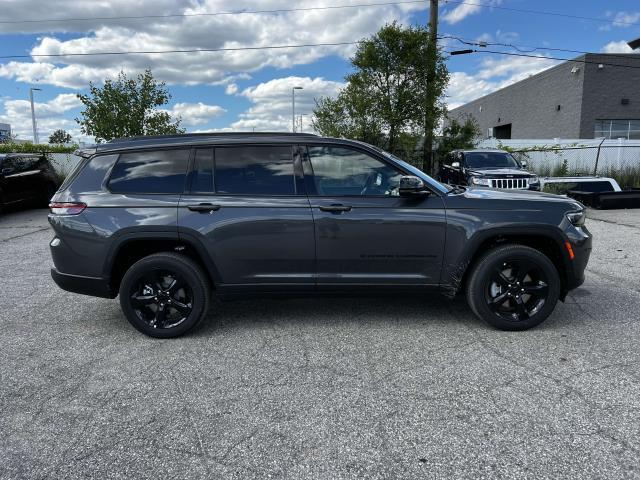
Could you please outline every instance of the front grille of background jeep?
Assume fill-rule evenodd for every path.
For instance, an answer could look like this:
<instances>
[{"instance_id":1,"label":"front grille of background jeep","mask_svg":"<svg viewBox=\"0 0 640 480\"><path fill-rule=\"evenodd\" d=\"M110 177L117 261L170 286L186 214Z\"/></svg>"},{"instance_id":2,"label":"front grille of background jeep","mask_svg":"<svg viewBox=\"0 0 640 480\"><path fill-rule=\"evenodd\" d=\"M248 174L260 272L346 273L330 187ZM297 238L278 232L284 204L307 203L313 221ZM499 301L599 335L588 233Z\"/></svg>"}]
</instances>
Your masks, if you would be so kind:
<instances>
[{"instance_id":1,"label":"front grille of background jeep","mask_svg":"<svg viewBox=\"0 0 640 480\"><path fill-rule=\"evenodd\" d=\"M529 178L514 178L512 179L490 179L491 188L502 189L529 189Z\"/></svg>"}]
</instances>

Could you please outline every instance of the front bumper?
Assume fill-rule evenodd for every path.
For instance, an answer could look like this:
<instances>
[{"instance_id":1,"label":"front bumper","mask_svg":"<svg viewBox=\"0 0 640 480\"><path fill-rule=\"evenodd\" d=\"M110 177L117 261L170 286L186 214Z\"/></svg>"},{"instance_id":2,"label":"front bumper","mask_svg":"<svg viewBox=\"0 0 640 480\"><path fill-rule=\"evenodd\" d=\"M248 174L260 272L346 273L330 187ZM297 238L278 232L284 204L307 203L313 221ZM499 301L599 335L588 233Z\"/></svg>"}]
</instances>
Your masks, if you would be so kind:
<instances>
[{"instance_id":1,"label":"front bumper","mask_svg":"<svg viewBox=\"0 0 640 480\"><path fill-rule=\"evenodd\" d=\"M61 273L56 268L51 268L51 275L56 284L62 289L71 292L97 297L108 298L116 298L111 290L110 285L108 280L101 278L79 276Z\"/></svg>"},{"instance_id":2,"label":"front bumper","mask_svg":"<svg viewBox=\"0 0 640 480\"><path fill-rule=\"evenodd\" d=\"M573 235L569 236L569 240L574 256L573 260L569 259L566 278L567 282L566 289L568 291L576 288L583 284L585 279L585 272L590 256L592 249L592 236L585 226L579 228L580 235Z\"/></svg>"}]
</instances>

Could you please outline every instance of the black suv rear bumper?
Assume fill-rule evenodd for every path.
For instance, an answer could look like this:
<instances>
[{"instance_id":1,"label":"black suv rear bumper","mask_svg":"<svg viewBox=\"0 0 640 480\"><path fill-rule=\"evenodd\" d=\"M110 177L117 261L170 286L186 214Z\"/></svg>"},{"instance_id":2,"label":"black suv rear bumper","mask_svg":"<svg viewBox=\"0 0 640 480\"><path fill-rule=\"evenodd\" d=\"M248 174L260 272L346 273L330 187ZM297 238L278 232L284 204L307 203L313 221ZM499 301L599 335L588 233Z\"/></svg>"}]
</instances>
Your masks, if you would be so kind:
<instances>
[{"instance_id":1,"label":"black suv rear bumper","mask_svg":"<svg viewBox=\"0 0 640 480\"><path fill-rule=\"evenodd\" d=\"M79 276L61 273L56 268L51 268L51 275L56 284L62 289L71 292L92 296L106 298L115 298L108 281L102 278Z\"/></svg>"}]
</instances>

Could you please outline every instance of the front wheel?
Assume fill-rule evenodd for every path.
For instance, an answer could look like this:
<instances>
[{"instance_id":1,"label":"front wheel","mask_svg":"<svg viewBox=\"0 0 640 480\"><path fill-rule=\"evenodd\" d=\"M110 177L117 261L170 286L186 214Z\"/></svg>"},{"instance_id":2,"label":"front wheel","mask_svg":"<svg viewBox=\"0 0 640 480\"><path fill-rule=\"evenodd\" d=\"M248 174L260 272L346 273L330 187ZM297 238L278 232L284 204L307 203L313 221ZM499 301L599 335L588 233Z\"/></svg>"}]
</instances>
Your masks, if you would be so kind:
<instances>
[{"instance_id":1,"label":"front wheel","mask_svg":"<svg viewBox=\"0 0 640 480\"><path fill-rule=\"evenodd\" d=\"M149 336L160 338L176 337L185 333L202 321L209 308L211 292L211 288L206 275L198 265L186 256L170 253L158 253L146 257L133 264L126 272L120 285L119 294L121 307L128 320L136 329Z\"/></svg>"},{"instance_id":2,"label":"front wheel","mask_svg":"<svg viewBox=\"0 0 640 480\"><path fill-rule=\"evenodd\" d=\"M512 244L495 248L484 254L474 267L469 278L466 294L469 306L476 315L491 325L502 330L525 330L538 325L546 319L554 309L560 295L561 283L557 269L548 257L539 251L526 246Z\"/></svg>"}]
</instances>

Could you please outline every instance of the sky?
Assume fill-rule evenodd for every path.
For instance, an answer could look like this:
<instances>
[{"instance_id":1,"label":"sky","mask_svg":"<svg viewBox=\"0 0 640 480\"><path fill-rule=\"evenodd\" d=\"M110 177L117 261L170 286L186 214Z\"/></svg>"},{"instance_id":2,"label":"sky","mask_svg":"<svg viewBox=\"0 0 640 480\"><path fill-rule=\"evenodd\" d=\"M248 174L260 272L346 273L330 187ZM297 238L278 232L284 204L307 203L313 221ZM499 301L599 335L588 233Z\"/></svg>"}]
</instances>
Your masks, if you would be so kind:
<instances>
[{"instance_id":1,"label":"sky","mask_svg":"<svg viewBox=\"0 0 640 480\"><path fill-rule=\"evenodd\" d=\"M71 133L75 141L93 141L82 134L76 120L82 108L76 94L86 93L90 81L97 85L123 71L132 77L149 68L156 78L165 82L172 97L166 108L190 132L219 131L286 131L291 129L291 88L298 85L304 89L296 91L296 112L303 115L302 128L308 132L315 98L335 96L344 85L344 76L352 70L349 59L355 49L353 45L318 46L301 48L123 55L64 56L73 53L210 49L266 46L351 43L373 34L386 23L396 21L404 25L424 25L429 17L428 2L413 0L233 0L111 0L107 3L70 0L0 0L2 11L0 23L0 69L0 123L10 123L18 139L33 140L28 89L41 88L34 93L39 137L45 140L54 129L63 128ZM440 1L439 36L502 44L485 48L507 52L529 51L535 58L483 53L453 56L446 59L451 76L445 99L450 109L559 63L541 56L572 58L578 55L553 49L619 53L631 51L625 42L640 36L640 5L638 0L476 0ZM470 48L456 39L442 38L439 45L446 51ZM147 18L109 18L143 16Z\"/></svg>"}]
</instances>

